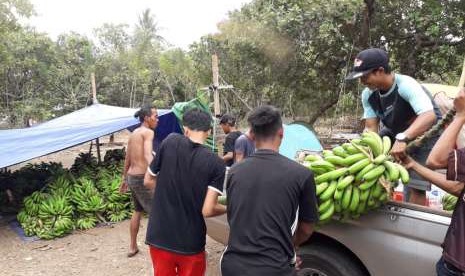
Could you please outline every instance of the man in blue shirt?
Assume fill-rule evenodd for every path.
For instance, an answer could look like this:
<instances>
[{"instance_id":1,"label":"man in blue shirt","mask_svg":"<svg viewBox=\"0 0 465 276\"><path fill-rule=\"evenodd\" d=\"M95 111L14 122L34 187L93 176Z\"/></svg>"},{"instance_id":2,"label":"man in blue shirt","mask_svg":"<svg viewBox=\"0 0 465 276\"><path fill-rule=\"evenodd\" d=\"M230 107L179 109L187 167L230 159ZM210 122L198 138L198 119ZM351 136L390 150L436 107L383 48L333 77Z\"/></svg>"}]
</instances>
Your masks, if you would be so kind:
<instances>
[{"instance_id":1,"label":"man in blue shirt","mask_svg":"<svg viewBox=\"0 0 465 276\"><path fill-rule=\"evenodd\" d=\"M359 53L354 62L353 70L345 79L350 80L359 78L362 84L366 86L362 93L362 102L364 110L363 117L366 129L379 132L382 136L386 135L395 141L390 154L399 162L406 156L406 147L409 142L422 135L428 130L441 118L441 114L430 93L415 80L411 77L391 72L388 55L383 49L371 48ZM412 171L412 181L406 189L406 201L422 205L426 205L426 190L430 190L431 186L429 182L423 180ZM411 152L415 159L424 164L429 153L438 137L431 138L426 145ZM383 125L380 131L380 121Z\"/></svg>"}]
</instances>

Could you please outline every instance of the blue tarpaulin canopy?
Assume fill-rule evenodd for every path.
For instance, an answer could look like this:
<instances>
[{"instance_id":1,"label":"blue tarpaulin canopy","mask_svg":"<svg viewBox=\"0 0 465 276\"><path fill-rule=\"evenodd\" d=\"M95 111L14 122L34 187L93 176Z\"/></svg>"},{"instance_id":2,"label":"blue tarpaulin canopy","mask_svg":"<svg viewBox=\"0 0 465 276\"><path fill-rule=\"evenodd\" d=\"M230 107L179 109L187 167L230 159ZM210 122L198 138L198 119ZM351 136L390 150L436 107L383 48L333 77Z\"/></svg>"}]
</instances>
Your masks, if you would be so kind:
<instances>
[{"instance_id":1,"label":"blue tarpaulin canopy","mask_svg":"<svg viewBox=\"0 0 465 276\"><path fill-rule=\"evenodd\" d=\"M137 109L119 107L100 104L93 104L93 105L38 125L28 128L20 129L0 130L0 168L6 167L84 143L92 140L124 129L133 127L138 125L139 121L134 116ZM158 110L159 122L156 132L155 146L171 132L181 132L176 117L171 110Z\"/></svg>"}]
</instances>

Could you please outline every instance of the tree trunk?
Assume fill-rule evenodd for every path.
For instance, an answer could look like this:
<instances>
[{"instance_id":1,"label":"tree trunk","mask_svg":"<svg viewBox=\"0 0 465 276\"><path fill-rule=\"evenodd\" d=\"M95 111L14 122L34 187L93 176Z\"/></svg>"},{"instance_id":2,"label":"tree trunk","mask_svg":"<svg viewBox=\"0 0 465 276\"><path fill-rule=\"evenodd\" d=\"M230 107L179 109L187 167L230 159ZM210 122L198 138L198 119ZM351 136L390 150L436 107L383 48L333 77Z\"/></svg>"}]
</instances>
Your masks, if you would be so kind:
<instances>
[{"instance_id":1,"label":"tree trunk","mask_svg":"<svg viewBox=\"0 0 465 276\"><path fill-rule=\"evenodd\" d=\"M339 99L340 98L336 97L332 99L330 100L332 101L327 102L321 106L320 107L315 113L311 116L310 117L306 123L313 126L313 125L319 117L320 117L329 109L335 105L336 105Z\"/></svg>"},{"instance_id":2,"label":"tree trunk","mask_svg":"<svg viewBox=\"0 0 465 276\"><path fill-rule=\"evenodd\" d=\"M366 5L364 10L363 11L363 20L360 32L360 36L358 45L362 48L364 49L368 48L371 44L371 39L370 34L371 24L374 12L374 8L375 0L364 0L364 1Z\"/></svg>"}]
</instances>

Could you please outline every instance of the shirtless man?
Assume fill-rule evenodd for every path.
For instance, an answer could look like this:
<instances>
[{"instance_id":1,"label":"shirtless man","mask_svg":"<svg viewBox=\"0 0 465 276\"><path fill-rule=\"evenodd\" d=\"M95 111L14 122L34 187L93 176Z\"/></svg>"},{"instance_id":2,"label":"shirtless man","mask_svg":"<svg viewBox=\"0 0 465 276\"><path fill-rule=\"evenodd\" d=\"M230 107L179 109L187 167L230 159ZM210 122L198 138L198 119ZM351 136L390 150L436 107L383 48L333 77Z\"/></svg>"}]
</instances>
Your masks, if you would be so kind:
<instances>
[{"instance_id":1,"label":"shirtless man","mask_svg":"<svg viewBox=\"0 0 465 276\"><path fill-rule=\"evenodd\" d=\"M142 211L149 213L150 209L151 200L153 192L143 185L144 175L153 158L152 151L154 135L154 130L158 122L157 110L152 107L143 107L133 115L140 120L141 124L138 128L133 131L129 138L124 165L123 180L120 187L120 192L126 192L128 188L132 191L132 198L134 205L134 211L131 218L130 227L130 250L127 256L132 257L139 252L137 245L137 236L139 229Z\"/></svg>"}]
</instances>

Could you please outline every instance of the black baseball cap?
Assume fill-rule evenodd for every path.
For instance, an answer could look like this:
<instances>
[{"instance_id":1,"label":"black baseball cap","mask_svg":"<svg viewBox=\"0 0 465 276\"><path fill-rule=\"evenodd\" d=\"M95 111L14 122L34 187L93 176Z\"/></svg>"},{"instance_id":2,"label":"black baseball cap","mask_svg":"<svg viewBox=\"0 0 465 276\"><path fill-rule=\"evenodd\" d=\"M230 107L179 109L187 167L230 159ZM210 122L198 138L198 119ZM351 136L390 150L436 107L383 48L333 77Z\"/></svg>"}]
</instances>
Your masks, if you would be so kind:
<instances>
[{"instance_id":1,"label":"black baseball cap","mask_svg":"<svg viewBox=\"0 0 465 276\"><path fill-rule=\"evenodd\" d=\"M384 50L377 48L372 48L361 51L357 56L354 61L353 71L347 75L346 80L353 80L361 77L371 72L376 69L381 68L379 67L387 68L389 64L389 59L388 55Z\"/></svg>"}]
</instances>

